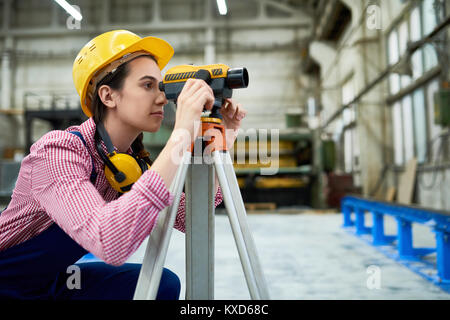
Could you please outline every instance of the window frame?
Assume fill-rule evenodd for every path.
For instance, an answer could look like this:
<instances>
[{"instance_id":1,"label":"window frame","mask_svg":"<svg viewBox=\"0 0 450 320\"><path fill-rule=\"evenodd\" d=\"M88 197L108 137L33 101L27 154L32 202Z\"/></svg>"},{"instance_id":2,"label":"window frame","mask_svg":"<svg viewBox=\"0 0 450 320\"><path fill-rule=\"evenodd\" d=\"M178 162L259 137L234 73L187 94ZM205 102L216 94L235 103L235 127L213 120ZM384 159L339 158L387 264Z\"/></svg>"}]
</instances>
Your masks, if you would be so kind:
<instances>
[{"instance_id":1,"label":"window frame","mask_svg":"<svg viewBox=\"0 0 450 320\"><path fill-rule=\"evenodd\" d=\"M422 47L415 52L420 52L422 72L419 77L410 76L409 84L403 87L402 80L402 75L398 76L398 86L400 89L392 94L391 81L391 76L395 73L390 73L387 78L388 91L387 106L390 111L396 103L399 103L402 117L402 134L401 139L402 151L402 164L400 165L396 162L395 151L393 152L391 162L395 166L404 166L406 162L405 140L404 133L403 100L410 95L412 116L414 122L415 116L415 106L414 95L416 91L421 90L423 91L425 113L425 119L426 145L425 160L418 165L427 165L432 161L431 156L432 150L429 146L431 137L431 131L436 131L431 128L432 123L429 117L430 112L429 108L434 107L429 103L428 92L431 84L437 80L441 72L441 68L438 64L426 70L425 67L425 60L424 47ZM423 22L424 24L423 2L410 6L398 20L394 22L385 35L385 40L386 60L389 66L391 65L389 55L390 45L389 41L392 31L397 33L397 50L400 54L399 27L406 22L408 33L408 42L411 38L411 16L414 10L418 10L418 14L420 23L420 40L425 36ZM413 156L418 158L416 135L417 131L416 124L413 123ZM395 148L396 143L393 136L392 139L393 148ZM394 126L394 121L393 117L389 125ZM397 61L401 59L404 54L403 52Z\"/></svg>"}]
</instances>

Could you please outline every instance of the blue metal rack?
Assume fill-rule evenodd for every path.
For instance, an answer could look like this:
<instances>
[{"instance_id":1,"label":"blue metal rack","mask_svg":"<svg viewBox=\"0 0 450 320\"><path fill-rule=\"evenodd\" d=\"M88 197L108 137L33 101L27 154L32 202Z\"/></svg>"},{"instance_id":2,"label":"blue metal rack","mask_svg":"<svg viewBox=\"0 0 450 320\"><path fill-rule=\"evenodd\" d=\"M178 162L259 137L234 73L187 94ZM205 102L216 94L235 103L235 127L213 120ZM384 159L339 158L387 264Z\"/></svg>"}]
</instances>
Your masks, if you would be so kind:
<instances>
[{"instance_id":1,"label":"blue metal rack","mask_svg":"<svg viewBox=\"0 0 450 320\"><path fill-rule=\"evenodd\" d=\"M394 259L446 291L450 293L450 213L437 211L414 206L409 206L372 200L353 196L345 196L341 202L341 206L343 217L343 227L377 248L389 257ZM428 226L433 229L436 237L436 248L413 248L412 223L418 223ZM384 235L384 215L395 217L397 224L397 235ZM372 227L365 227L365 212L371 212L373 222ZM433 253L437 254L434 262L424 258ZM354 219L351 218L354 213Z\"/></svg>"}]
</instances>

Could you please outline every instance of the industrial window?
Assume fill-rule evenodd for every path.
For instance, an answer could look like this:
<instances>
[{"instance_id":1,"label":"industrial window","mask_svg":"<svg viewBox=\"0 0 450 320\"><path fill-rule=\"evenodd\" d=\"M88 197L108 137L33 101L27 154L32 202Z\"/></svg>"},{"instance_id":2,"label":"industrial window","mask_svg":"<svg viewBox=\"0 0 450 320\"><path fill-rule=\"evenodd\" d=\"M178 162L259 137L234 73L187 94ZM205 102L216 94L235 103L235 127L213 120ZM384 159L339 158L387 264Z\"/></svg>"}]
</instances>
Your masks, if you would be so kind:
<instances>
[{"instance_id":1,"label":"industrial window","mask_svg":"<svg viewBox=\"0 0 450 320\"><path fill-rule=\"evenodd\" d=\"M344 105L350 103L354 98L355 91L354 86L354 84L352 80L354 78L351 78L351 79L345 82L342 88L342 104ZM354 115L353 109L346 109L349 116L353 117Z\"/></svg>"},{"instance_id":2,"label":"industrial window","mask_svg":"<svg viewBox=\"0 0 450 320\"><path fill-rule=\"evenodd\" d=\"M434 6L435 0L424 0L422 4L422 22L423 20L422 36L425 36L431 32L437 25L437 17L441 15L440 6ZM438 64L437 54L435 48L430 44L426 44L423 48L424 72L429 70Z\"/></svg>"},{"instance_id":3,"label":"industrial window","mask_svg":"<svg viewBox=\"0 0 450 320\"><path fill-rule=\"evenodd\" d=\"M357 140L355 107L351 105L345 109L342 114L343 151L344 171L347 173L353 173L354 176L359 174L359 141ZM342 104L348 104L353 100L355 93L353 78L353 76L342 85ZM355 180L355 186L356 184L356 179Z\"/></svg>"},{"instance_id":4,"label":"industrial window","mask_svg":"<svg viewBox=\"0 0 450 320\"><path fill-rule=\"evenodd\" d=\"M409 21L405 20L400 25L398 29L399 37L399 55L402 56L406 53L407 48L407 44L409 40L409 35L408 22ZM404 88L408 86L411 82L411 75L407 74L402 74L397 77L400 77L400 87Z\"/></svg>"},{"instance_id":5,"label":"industrial window","mask_svg":"<svg viewBox=\"0 0 450 320\"><path fill-rule=\"evenodd\" d=\"M396 94L400 89L400 78L398 74L394 73L391 73L389 77L390 93L392 94Z\"/></svg>"},{"instance_id":6,"label":"industrial window","mask_svg":"<svg viewBox=\"0 0 450 320\"><path fill-rule=\"evenodd\" d=\"M351 173L353 169L352 157L353 153L353 132L352 128L344 131L344 164L345 172L347 173Z\"/></svg>"},{"instance_id":7,"label":"industrial window","mask_svg":"<svg viewBox=\"0 0 450 320\"><path fill-rule=\"evenodd\" d=\"M353 139L354 144L353 153L353 171L354 185L357 186L361 186L362 184L361 172L360 159L360 148L359 135L357 131L357 127L356 125L353 129L353 134L354 132Z\"/></svg>"},{"instance_id":8,"label":"industrial window","mask_svg":"<svg viewBox=\"0 0 450 320\"><path fill-rule=\"evenodd\" d=\"M398 62L399 58L399 45L397 31L398 30L394 29L390 32L388 39L388 60L390 65L393 65Z\"/></svg>"},{"instance_id":9,"label":"industrial window","mask_svg":"<svg viewBox=\"0 0 450 320\"><path fill-rule=\"evenodd\" d=\"M344 150L344 143L343 126L342 113L336 120L333 125L334 125L333 134L333 139L335 140L338 160L337 163L337 168L341 171L345 171L345 169L344 152L341 150Z\"/></svg>"},{"instance_id":10,"label":"industrial window","mask_svg":"<svg viewBox=\"0 0 450 320\"><path fill-rule=\"evenodd\" d=\"M390 33L388 37L388 61L389 65L393 65L397 63L399 59L399 45L397 32L394 28ZM400 78L398 74L396 73L391 73L389 77L389 81L390 91L391 94L395 94L399 91L400 87Z\"/></svg>"},{"instance_id":11,"label":"industrial window","mask_svg":"<svg viewBox=\"0 0 450 320\"><path fill-rule=\"evenodd\" d=\"M412 11L410 17L410 41L416 41L420 40L422 34L421 30L420 7L415 7ZM422 49L417 49L412 55L411 59L412 69L412 73L413 79L417 79L423 74L422 53Z\"/></svg>"},{"instance_id":12,"label":"industrial window","mask_svg":"<svg viewBox=\"0 0 450 320\"><path fill-rule=\"evenodd\" d=\"M412 94L407 95L392 105L393 142L394 146L394 163L397 165L403 165L413 157L417 158L418 163L424 163L431 160L436 155L437 143L430 145L429 142L436 140L440 132L440 127L434 123L434 105L433 94L437 91L439 86L437 79L424 87L417 88Z\"/></svg>"},{"instance_id":13,"label":"industrial window","mask_svg":"<svg viewBox=\"0 0 450 320\"><path fill-rule=\"evenodd\" d=\"M427 132L426 121L427 117L425 109L425 105L424 92L423 88L418 88L413 94L413 106L414 128L415 148L415 152L417 159L418 163L422 163L426 161L427 153Z\"/></svg>"},{"instance_id":14,"label":"industrial window","mask_svg":"<svg viewBox=\"0 0 450 320\"><path fill-rule=\"evenodd\" d=\"M356 186L361 186L360 154L360 148L355 119L355 110L353 106L350 106L344 110L342 114L335 122L333 138L336 141L338 153L338 162L337 167L341 170L346 173L352 174L355 187Z\"/></svg>"},{"instance_id":15,"label":"industrial window","mask_svg":"<svg viewBox=\"0 0 450 320\"><path fill-rule=\"evenodd\" d=\"M408 30L408 26L407 21L403 21L400 25L398 29L399 47L399 55L402 56L406 52L408 40L409 40Z\"/></svg>"},{"instance_id":16,"label":"industrial window","mask_svg":"<svg viewBox=\"0 0 450 320\"><path fill-rule=\"evenodd\" d=\"M418 79L422 80L426 76L430 76L427 72L438 66L438 57L432 44L427 44L413 53L410 59L410 68L403 66L396 66L395 71L390 73L388 80L390 96L398 95L392 105L392 128L394 152L394 164L403 165L414 156L420 164L429 161L429 155L434 151L429 149L429 141L440 132L432 120L433 112L433 99L432 92L437 91L437 82L430 82L420 86ZM391 29L386 38L387 58L389 65L393 65L400 61L405 61L401 58L406 54L408 42L418 41L431 32L439 22L434 0L424 0L407 14Z\"/></svg>"},{"instance_id":17,"label":"industrial window","mask_svg":"<svg viewBox=\"0 0 450 320\"><path fill-rule=\"evenodd\" d=\"M442 15L442 11L440 10L440 6L435 6L435 0L423 0L422 5L423 28L423 35L429 34L437 25L437 17Z\"/></svg>"},{"instance_id":18,"label":"industrial window","mask_svg":"<svg viewBox=\"0 0 450 320\"><path fill-rule=\"evenodd\" d=\"M349 125L354 121L355 121L355 114L354 110L351 106L347 108L343 111L343 116L344 126L348 126Z\"/></svg>"},{"instance_id":19,"label":"industrial window","mask_svg":"<svg viewBox=\"0 0 450 320\"><path fill-rule=\"evenodd\" d=\"M420 9L419 7L415 7L411 12L410 17L410 37L411 41L415 41L420 40L421 36L421 24L420 13Z\"/></svg>"},{"instance_id":20,"label":"industrial window","mask_svg":"<svg viewBox=\"0 0 450 320\"><path fill-rule=\"evenodd\" d=\"M404 158L405 162L407 162L414 157L414 136L413 121L413 117L412 100L410 95L406 95L402 100L402 115L403 127L404 133L403 131L404 143L404 152L405 150Z\"/></svg>"},{"instance_id":21,"label":"industrial window","mask_svg":"<svg viewBox=\"0 0 450 320\"><path fill-rule=\"evenodd\" d=\"M401 100L396 102L392 107L393 132L394 154L394 163L401 166L415 156L417 159L418 163L424 163L427 159L428 151L427 140L428 142L427 125L427 114L425 106L425 96L423 88L419 88L409 95L404 96Z\"/></svg>"},{"instance_id":22,"label":"industrial window","mask_svg":"<svg viewBox=\"0 0 450 320\"><path fill-rule=\"evenodd\" d=\"M439 88L439 84L438 80L433 80L426 88L426 98L428 113L429 138L430 144L429 148L430 148L429 152L430 160L431 162L433 160L437 152L439 143L438 142L434 142L437 138L441 131L441 127L434 123L434 94Z\"/></svg>"},{"instance_id":23,"label":"industrial window","mask_svg":"<svg viewBox=\"0 0 450 320\"><path fill-rule=\"evenodd\" d=\"M309 117L313 117L317 116L318 111L317 113L316 101L314 97L309 97L307 100L307 105L308 115Z\"/></svg>"},{"instance_id":24,"label":"industrial window","mask_svg":"<svg viewBox=\"0 0 450 320\"><path fill-rule=\"evenodd\" d=\"M401 165L404 163L403 152L403 131L402 114L401 105L399 101L393 105L392 110L393 127L394 149L394 161L396 165Z\"/></svg>"}]
</instances>

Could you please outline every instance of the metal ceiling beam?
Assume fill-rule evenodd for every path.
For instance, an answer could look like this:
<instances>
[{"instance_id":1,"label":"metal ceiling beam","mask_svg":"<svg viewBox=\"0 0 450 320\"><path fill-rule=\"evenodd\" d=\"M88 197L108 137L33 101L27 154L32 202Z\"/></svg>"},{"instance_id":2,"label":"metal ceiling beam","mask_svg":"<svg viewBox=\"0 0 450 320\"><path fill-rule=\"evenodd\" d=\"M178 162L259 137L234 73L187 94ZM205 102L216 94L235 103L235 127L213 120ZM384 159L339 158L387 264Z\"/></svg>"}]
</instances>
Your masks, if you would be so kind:
<instances>
[{"instance_id":1,"label":"metal ceiling beam","mask_svg":"<svg viewBox=\"0 0 450 320\"><path fill-rule=\"evenodd\" d=\"M37 28L11 28L10 24L11 8L11 0L3 0L3 13L2 30L0 30L0 37L12 36L13 37L43 36L82 35L92 35L92 33L99 33L114 29L129 29L136 32L161 31L177 31L204 30L207 28L225 28L229 29L250 28L256 29L285 27L292 28L310 28L312 24L312 19L300 10L289 5L270 0L256 0L256 3L260 3L265 7L270 6L293 15L287 18L271 18L264 14L252 19L227 20L221 19L207 19L206 17L200 21L163 21L161 18L161 0L154 1L153 10L152 21L148 23L142 23L118 24L120 25L111 24L109 20L109 0L102 1L102 8L106 9L100 18L101 25L82 25L80 29L67 30L64 25L56 26L55 21L47 27Z\"/></svg>"},{"instance_id":2,"label":"metal ceiling beam","mask_svg":"<svg viewBox=\"0 0 450 320\"><path fill-rule=\"evenodd\" d=\"M2 31L5 32L9 29L10 25L11 7L11 0L3 0L3 15L2 20L3 18L2 25Z\"/></svg>"},{"instance_id":3,"label":"metal ceiling beam","mask_svg":"<svg viewBox=\"0 0 450 320\"><path fill-rule=\"evenodd\" d=\"M248 20L222 21L214 21L210 22L202 21L170 22L164 22L144 24L126 24L114 25L112 24L98 27L94 26L82 27L78 30L69 30L63 27L59 28L46 27L44 28L23 28L4 30L0 31L0 37L11 36L16 37L39 36L55 36L72 34L77 35L100 33L116 29L129 29L136 32L157 31L176 31L203 30L208 27L217 28L237 29L242 28L270 28L283 27L310 28L311 24L295 18L270 18L261 20Z\"/></svg>"},{"instance_id":4,"label":"metal ceiling beam","mask_svg":"<svg viewBox=\"0 0 450 320\"><path fill-rule=\"evenodd\" d=\"M258 0L261 1L267 6L270 6L279 10L290 14L299 16L300 15L304 15L304 13L303 11L288 5L278 2L271 0Z\"/></svg>"}]
</instances>

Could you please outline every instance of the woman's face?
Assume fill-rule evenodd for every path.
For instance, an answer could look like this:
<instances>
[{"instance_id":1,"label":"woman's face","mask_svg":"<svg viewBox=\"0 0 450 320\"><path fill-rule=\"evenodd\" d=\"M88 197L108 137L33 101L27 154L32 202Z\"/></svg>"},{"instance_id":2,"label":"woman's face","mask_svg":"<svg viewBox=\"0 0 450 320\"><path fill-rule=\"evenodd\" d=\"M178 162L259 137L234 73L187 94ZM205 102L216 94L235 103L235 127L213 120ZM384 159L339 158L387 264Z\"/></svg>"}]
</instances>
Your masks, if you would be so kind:
<instances>
[{"instance_id":1,"label":"woman's face","mask_svg":"<svg viewBox=\"0 0 450 320\"><path fill-rule=\"evenodd\" d=\"M157 64L153 59L143 56L130 61L128 65L129 71L122 88L116 100L116 112L122 123L132 127L139 131L154 132L158 131L162 122L164 113L163 108L167 101L165 93L160 91L158 85L162 78L160 70Z\"/></svg>"}]
</instances>

